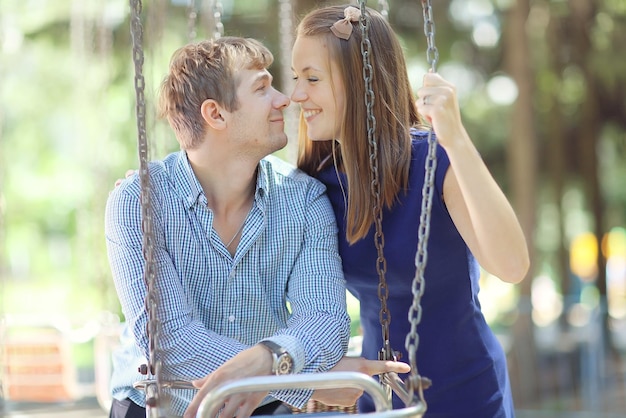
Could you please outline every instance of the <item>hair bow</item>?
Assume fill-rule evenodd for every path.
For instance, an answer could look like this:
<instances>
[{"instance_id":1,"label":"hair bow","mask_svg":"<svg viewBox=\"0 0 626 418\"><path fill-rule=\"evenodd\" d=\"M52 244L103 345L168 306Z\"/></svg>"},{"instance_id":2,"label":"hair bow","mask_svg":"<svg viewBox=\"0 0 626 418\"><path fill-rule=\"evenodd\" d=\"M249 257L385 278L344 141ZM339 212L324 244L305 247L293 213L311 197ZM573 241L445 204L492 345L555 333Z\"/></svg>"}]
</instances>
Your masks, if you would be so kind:
<instances>
[{"instance_id":1,"label":"hair bow","mask_svg":"<svg viewBox=\"0 0 626 418\"><path fill-rule=\"evenodd\" d=\"M359 20L361 16L361 10L353 6L349 6L344 9L344 18L339 20L332 25L330 29L334 35L342 39L347 40L350 38L353 29L352 22L355 22Z\"/></svg>"}]
</instances>

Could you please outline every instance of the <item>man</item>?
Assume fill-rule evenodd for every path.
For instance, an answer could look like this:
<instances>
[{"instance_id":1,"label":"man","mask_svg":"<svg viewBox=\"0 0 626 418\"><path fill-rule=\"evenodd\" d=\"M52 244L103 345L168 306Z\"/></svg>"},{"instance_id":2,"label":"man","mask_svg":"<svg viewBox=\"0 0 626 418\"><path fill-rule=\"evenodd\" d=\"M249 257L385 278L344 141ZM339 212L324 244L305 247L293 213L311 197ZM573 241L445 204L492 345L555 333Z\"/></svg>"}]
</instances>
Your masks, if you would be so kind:
<instances>
[{"instance_id":1,"label":"man","mask_svg":"<svg viewBox=\"0 0 626 418\"><path fill-rule=\"evenodd\" d=\"M155 266L158 280L158 316L161 328L158 346L168 378L191 380L205 377L202 395L206 388L236 378L284 373L307 373L350 368L363 369L363 362L352 368L352 359L341 360L347 349L349 326L341 261L337 252L336 223L322 184L269 155L287 144L282 113L290 100L272 87L272 76L267 70L274 57L256 40L228 37L184 46L174 54L160 93L160 115L168 119L182 150L150 165L152 194ZM142 244L139 178L133 174L110 194L106 212L106 240L114 281L126 321L121 347L114 358L112 417L145 417L145 393L132 387L133 383L146 378L135 371L148 355ZM261 403L265 415L283 402L300 407L311 397L311 390L290 390L231 397L223 411L224 416L250 416ZM191 403L194 390L172 390L170 396L172 414L182 415ZM202 397L198 395L185 416L193 416ZM387 364L369 363L382 368L378 373L388 370Z\"/></svg>"}]
</instances>

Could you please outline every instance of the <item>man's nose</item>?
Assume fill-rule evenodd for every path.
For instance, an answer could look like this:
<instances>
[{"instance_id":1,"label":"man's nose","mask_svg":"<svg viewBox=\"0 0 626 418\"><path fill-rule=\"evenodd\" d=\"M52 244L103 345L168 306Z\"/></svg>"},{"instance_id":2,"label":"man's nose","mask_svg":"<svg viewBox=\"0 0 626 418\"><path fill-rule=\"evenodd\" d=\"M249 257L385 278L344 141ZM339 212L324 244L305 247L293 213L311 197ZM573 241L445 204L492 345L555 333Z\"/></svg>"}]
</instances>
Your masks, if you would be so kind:
<instances>
[{"instance_id":1,"label":"man's nose","mask_svg":"<svg viewBox=\"0 0 626 418\"><path fill-rule=\"evenodd\" d=\"M277 96L275 100L276 107L279 108L283 108L289 106L291 101L289 97L281 92L277 90L276 89Z\"/></svg>"}]
</instances>

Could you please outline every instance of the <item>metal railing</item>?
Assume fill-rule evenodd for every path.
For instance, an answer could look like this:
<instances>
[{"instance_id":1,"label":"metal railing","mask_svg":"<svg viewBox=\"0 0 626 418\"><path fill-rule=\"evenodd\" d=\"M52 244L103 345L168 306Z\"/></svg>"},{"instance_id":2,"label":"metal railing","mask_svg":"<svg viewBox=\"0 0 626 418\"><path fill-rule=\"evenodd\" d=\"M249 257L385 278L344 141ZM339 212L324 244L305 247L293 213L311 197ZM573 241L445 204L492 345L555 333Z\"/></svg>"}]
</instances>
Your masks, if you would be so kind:
<instances>
[{"instance_id":1,"label":"metal railing","mask_svg":"<svg viewBox=\"0 0 626 418\"><path fill-rule=\"evenodd\" d=\"M361 389L372 397L375 407L375 412L365 413L356 415L366 415L373 418L394 418L407 417L420 418L426 410L425 404L421 403L401 409L392 410L391 404L381 384L368 375L356 372L325 372L327 373L302 374L279 376L265 376L246 378L224 384L215 389L205 397L200 406L196 418L209 418L209 412L222 405L228 396L239 393L265 391L297 389L331 389L344 388ZM345 417L345 414L339 413L326 412L322 414L324 418ZM320 414L309 414L309 416L315 416Z\"/></svg>"}]
</instances>

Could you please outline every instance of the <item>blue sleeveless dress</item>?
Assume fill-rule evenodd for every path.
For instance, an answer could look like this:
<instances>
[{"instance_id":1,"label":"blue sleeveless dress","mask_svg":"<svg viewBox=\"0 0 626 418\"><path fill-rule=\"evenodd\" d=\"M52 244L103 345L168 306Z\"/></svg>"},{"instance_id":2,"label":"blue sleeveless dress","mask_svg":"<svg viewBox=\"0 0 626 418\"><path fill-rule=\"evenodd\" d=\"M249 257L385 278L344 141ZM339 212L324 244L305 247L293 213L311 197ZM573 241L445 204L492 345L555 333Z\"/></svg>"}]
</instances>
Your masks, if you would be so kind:
<instances>
[{"instance_id":1,"label":"blue sleeveless dress","mask_svg":"<svg viewBox=\"0 0 626 418\"><path fill-rule=\"evenodd\" d=\"M478 264L453 224L442 198L443 182L450 163L443 148L438 145L436 175L428 247L428 257L425 275L425 290L421 302L423 310L421 322L418 327L419 341L417 364L419 374L432 380L432 386L424 392L427 405L426 417L475 417L479 418L502 417L515 417L504 351L483 317L478 299L480 271ZM425 162L428 148L427 132L413 131L409 192L399 194L400 201L390 210L383 210L384 253L387 260L388 308L391 315L390 334L391 348L401 352L401 361L410 362L405 347L405 339L410 330L408 315L413 298L411 287L414 276ZM376 269L377 252L373 240L374 226L366 238L350 246L345 238L346 229L344 196L334 167L328 167L317 176L327 187L329 197L336 215L339 232L339 247L348 289L360 302L360 316L363 336L362 357L376 360L383 345L379 315L378 276ZM369 412L375 409L369 396L365 395L359 401L359 412ZM394 408L403 408L404 404L394 394ZM344 189L348 186L345 177L340 175Z\"/></svg>"}]
</instances>

